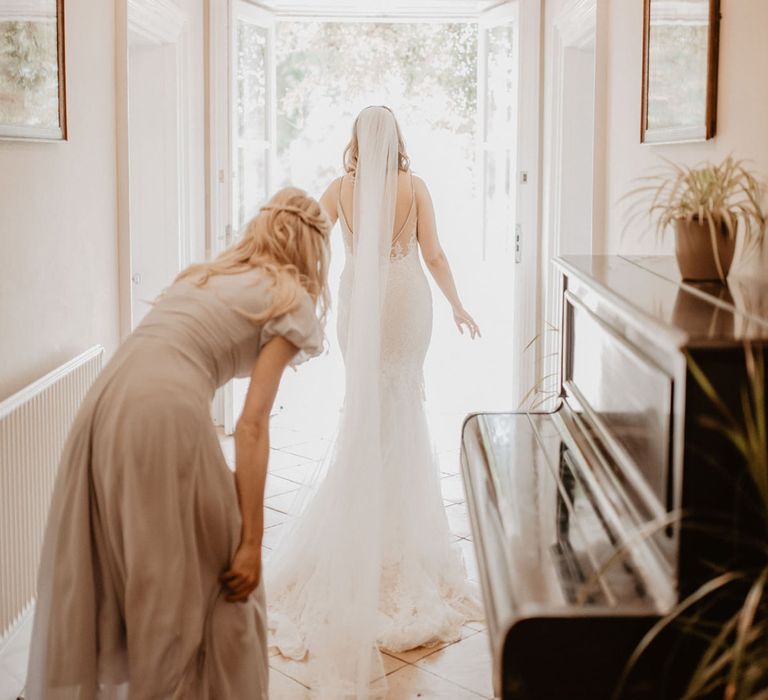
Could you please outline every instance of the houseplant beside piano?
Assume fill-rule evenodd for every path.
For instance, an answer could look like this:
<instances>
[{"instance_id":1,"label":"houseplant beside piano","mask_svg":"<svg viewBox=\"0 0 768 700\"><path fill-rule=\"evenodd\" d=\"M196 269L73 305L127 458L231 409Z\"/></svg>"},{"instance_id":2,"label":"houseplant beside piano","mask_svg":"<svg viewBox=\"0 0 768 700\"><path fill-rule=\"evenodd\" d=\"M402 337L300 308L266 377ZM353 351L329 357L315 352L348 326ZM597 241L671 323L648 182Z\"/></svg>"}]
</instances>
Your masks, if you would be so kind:
<instances>
[{"instance_id":1,"label":"houseplant beside piano","mask_svg":"<svg viewBox=\"0 0 768 700\"><path fill-rule=\"evenodd\" d=\"M766 216L761 203L764 187L753 173L746 168L743 162L728 156L722 163L685 166L667 161L667 166L662 172L642 178L643 185L630 192L626 197L637 201L630 212L628 224L646 212L654 223L659 238L672 229L675 235L675 252L682 279L693 281L719 280L725 283L735 255L739 230L744 238L744 253L749 254L762 245L766 228Z\"/></svg>"}]
</instances>

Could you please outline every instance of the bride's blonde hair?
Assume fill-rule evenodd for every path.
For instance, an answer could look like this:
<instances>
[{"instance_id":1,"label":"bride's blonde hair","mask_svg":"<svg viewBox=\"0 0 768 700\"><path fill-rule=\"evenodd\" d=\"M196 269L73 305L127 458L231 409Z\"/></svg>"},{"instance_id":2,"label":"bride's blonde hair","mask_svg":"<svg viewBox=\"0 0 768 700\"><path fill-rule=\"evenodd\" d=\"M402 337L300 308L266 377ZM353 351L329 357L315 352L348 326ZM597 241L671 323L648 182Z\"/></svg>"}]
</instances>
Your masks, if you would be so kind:
<instances>
[{"instance_id":1,"label":"bride's blonde hair","mask_svg":"<svg viewBox=\"0 0 768 700\"><path fill-rule=\"evenodd\" d=\"M327 286L328 242L331 224L324 210L317 201L298 188L287 187L277 192L248 224L241 239L226 249L213 261L191 266L179 274L176 280L192 279L197 286L204 286L211 276L235 274L257 268L263 270L271 279L271 305L260 314L245 314L255 322L262 322L290 311L300 303L301 289L305 290L316 304L320 319L324 321L329 305Z\"/></svg>"},{"instance_id":2,"label":"bride's blonde hair","mask_svg":"<svg viewBox=\"0 0 768 700\"><path fill-rule=\"evenodd\" d=\"M357 131L358 124L361 112L354 120L351 139L343 153L343 162L346 173L354 173L357 166L359 151L359 147ZM408 172L410 167L410 160L407 154L403 137L399 125L395 116L391 109L384 105L379 106L390 112L394 121L398 143L398 169L403 172Z\"/></svg>"}]
</instances>

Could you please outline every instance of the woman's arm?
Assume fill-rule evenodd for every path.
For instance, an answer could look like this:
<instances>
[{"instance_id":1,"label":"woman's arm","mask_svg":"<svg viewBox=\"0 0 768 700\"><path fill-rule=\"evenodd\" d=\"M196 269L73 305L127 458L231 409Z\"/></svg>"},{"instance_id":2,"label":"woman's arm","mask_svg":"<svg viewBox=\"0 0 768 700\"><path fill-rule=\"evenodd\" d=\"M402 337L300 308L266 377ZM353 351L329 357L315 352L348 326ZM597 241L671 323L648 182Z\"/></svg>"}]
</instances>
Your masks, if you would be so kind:
<instances>
[{"instance_id":1,"label":"woman's arm","mask_svg":"<svg viewBox=\"0 0 768 700\"><path fill-rule=\"evenodd\" d=\"M338 206L339 196L341 186L342 178L336 178L328 187L322 196L319 201L329 218L333 227L339 218Z\"/></svg>"},{"instance_id":2,"label":"woman's arm","mask_svg":"<svg viewBox=\"0 0 768 700\"><path fill-rule=\"evenodd\" d=\"M229 592L227 600L231 602L243 602L258 585L261 577L261 551L263 532L264 495L269 453L269 417L284 369L299 350L284 338L278 336L266 343L257 358L242 413L235 430L236 466L235 479L242 522L240 543L229 570L222 575L221 580Z\"/></svg>"},{"instance_id":3,"label":"woman's arm","mask_svg":"<svg viewBox=\"0 0 768 700\"><path fill-rule=\"evenodd\" d=\"M417 235L423 258L428 269L433 278L453 309L454 319L459 330L463 335L463 325L466 325L473 339L480 334L479 328L468 312L464 308L460 300L451 269L438 237L433 203L425 183L419 177L413 177L418 215L417 224Z\"/></svg>"}]
</instances>

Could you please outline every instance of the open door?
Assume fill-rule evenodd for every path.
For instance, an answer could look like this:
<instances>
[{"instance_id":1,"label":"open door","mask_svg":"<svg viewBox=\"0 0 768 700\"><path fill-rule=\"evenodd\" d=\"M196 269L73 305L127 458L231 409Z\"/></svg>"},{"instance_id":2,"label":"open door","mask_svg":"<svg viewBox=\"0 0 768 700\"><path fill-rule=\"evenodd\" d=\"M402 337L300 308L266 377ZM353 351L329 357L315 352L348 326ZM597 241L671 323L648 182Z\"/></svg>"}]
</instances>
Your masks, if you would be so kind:
<instances>
[{"instance_id":1,"label":"open door","mask_svg":"<svg viewBox=\"0 0 768 700\"><path fill-rule=\"evenodd\" d=\"M273 183L276 138L274 34L274 19L271 13L243 0L234 0L231 45L231 108L232 185L232 218L235 234L249 221L270 194Z\"/></svg>"},{"instance_id":2,"label":"open door","mask_svg":"<svg viewBox=\"0 0 768 700\"><path fill-rule=\"evenodd\" d=\"M496 320L504 334L495 342L503 344L506 357L504 372L497 380L505 392L507 408L515 408L535 382L539 369L536 365L534 352L527 352L528 344L539 335L539 297L536 273L538 260L539 144L539 96L541 7L537 0L509 0L482 13L479 20L478 63L478 132L480 141L479 158L482 201L482 237L483 257L498 282Z\"/></svg>"},{"instance_id":3,"label":"open door","mask_svg":"<svg viewBox=\"0 0 768 700\"><path fill-rule=\"evenodd\" d=\"M184 13L173 5L152 14L142 11L142 2L129 4L127 16L128 24L127 78L128 210L131 279L130 328L135 328L152 307L155 300L188 262L191 235L189 231L189 173L184 169L188 107L184 81L185 59L183 30L186 20Z\"/></svg>"},{"instance_id":4,"label":"open door","mask_svg":"<svg viewBox=\"0 0 768 700\"><path fill-rule=\"evenodd\" d=\"M224 159L229 167L228 187L223 188L220 196L226 199L224 210L228 213L224 234L216 238L213 256L235 241L243 228L269 196L273 187L276 137L275 108L274 15L243 0L232 0L230 4L229 43L229 81L228 158ZM227 434L231 434L242 407L248 384L248 380L233 380L223 387L214 408L216 422L220 423Z\"/></svg>"},{"instance_id":5,"label":"open door","mask_svg":"<svg viewBox=\"0 0 768 700\"><path fill-rule=\"evenodd\" d=\"M511 266L515 263L515 230L517 193L516 189L518 122L519 58L519 3L515 0L493 8L481 16L478 40L478 84L479 132L481 141L480 156L483 227L483 260L503 260Z\"/></svg>"}]
</instances>

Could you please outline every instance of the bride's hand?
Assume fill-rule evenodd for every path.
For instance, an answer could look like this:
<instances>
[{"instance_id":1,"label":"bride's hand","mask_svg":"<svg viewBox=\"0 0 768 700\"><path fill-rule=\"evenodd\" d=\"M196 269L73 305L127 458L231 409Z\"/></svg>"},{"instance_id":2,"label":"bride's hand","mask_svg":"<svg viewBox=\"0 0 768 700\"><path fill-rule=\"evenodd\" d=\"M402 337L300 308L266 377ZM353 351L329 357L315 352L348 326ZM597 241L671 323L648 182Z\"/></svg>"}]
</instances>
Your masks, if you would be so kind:
<instances>
[{"instance_id":1,"label":"bride's hand","mask_svg":"<svg viewBox=\"0 0 768 700\"><path fill-rule=\"evenodd\" d=\"M476 337L481 337L480 329L474 320L466 310L462 308L456 308L453 310L454 320L460 333L463 335L464 331L463 326L466 325L471 335L472 340Z\"/></svg>"},{"instance_id":2,"label":"bride's hand","mask_svg":"<svg viewBox=\"0 0 768 700\"><path fill-rule=\"evenodd\" d=\"M241 602L246 600L259 584L261 577L261 548L250 545L245 545L241 543L236 552L229 570L222 574L220 580L228 592L226 600L230 602Z\"/></svg>"}]
</instances>

